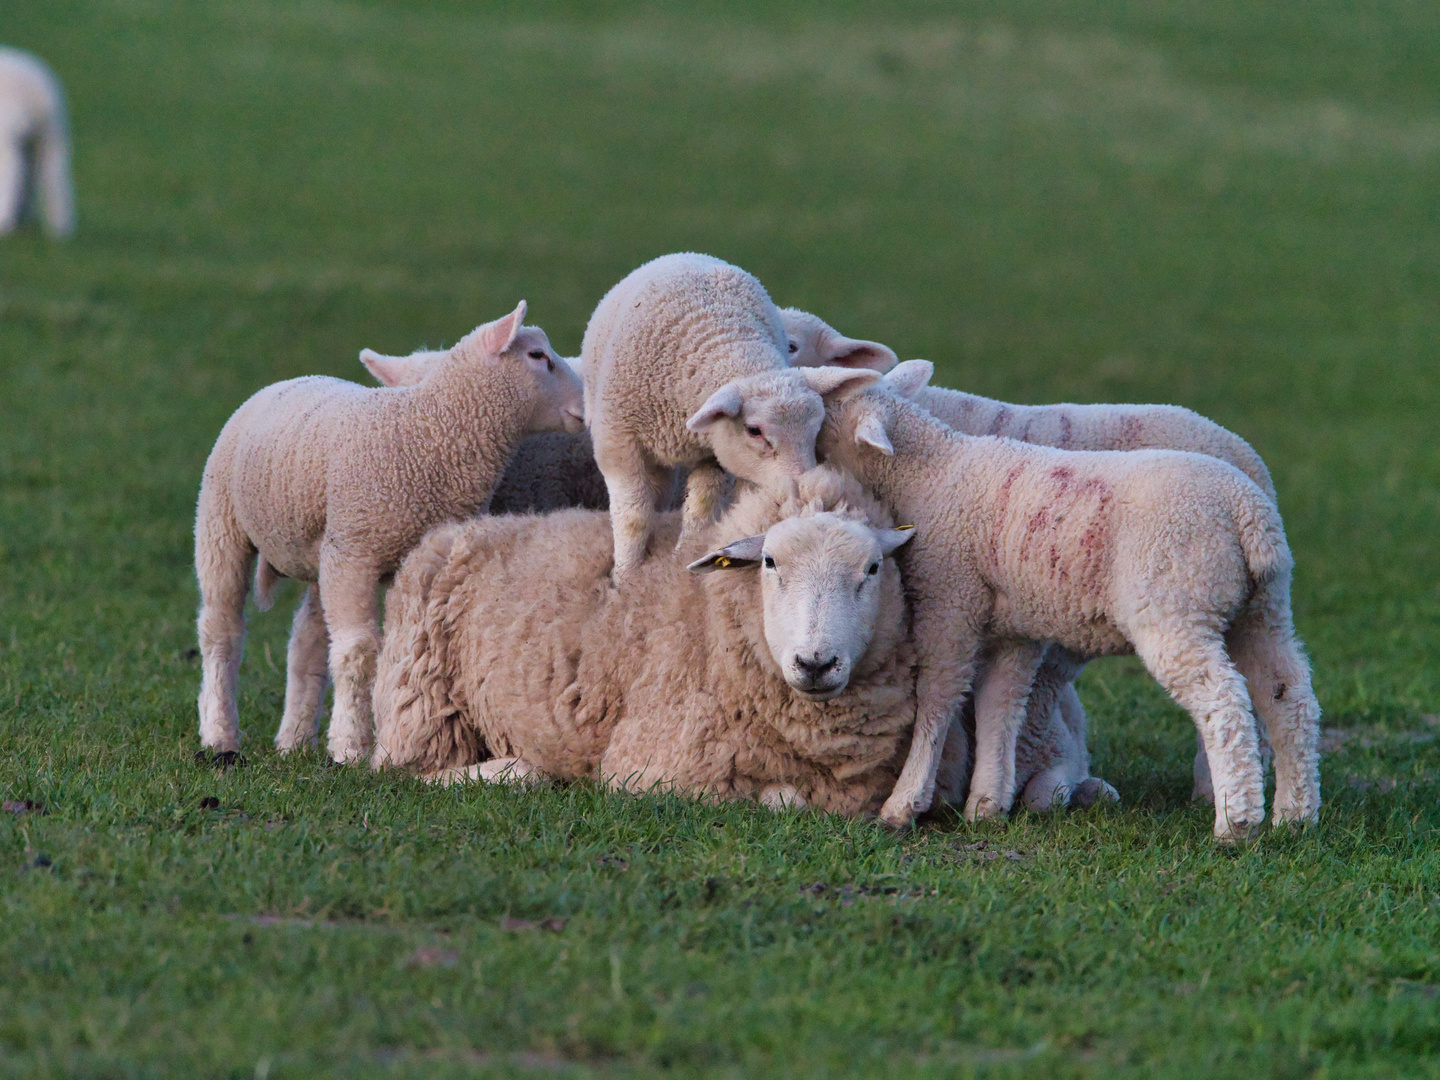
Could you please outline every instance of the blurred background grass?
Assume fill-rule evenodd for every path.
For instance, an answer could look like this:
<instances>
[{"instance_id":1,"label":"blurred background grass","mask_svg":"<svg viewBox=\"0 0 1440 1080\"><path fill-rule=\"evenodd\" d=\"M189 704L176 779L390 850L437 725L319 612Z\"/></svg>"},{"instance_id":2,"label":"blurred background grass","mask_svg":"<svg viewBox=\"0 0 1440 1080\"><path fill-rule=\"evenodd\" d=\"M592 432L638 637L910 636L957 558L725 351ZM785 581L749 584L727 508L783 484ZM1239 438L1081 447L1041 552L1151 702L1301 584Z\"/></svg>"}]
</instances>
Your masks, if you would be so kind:
<instances>
[{"instance_id":1,"label":"blurred background grass","mask_svg":"<svg viewBox=\"0 0 1440 1080\"><path fill-rule=\"evenodd\" d=\"M937 382L1016 401L1172 401L1195 408L1246 436L1271 464L1298 564L1294 601L1328 723L1366 736L1326 764L1327 798L1342 821L1405 822L1406 844L1427 836L1439 785L1425 718L1440 711L1440 467L1436 341L1440 339L1440 12L1429 4L1097 2L685 5L11 0L0 13L0 40L41 54L67 85L75 133L80 233L62 246L25 231L0 242L0 601L0 789L68 807L45 826L57 851L83 822L133 825L199 784L182 762L194 742L190 525L203 458L228 413L262 384L317 371L360 379L359 347L395 352L447 343L525 297L559 349L574 354L593 303L631 267L670 250L708 251L756 272L779 303L810 308L846 332L937 362ZM1124 818L1142 836L1159 821L1187 820L1189 725L1132 662L1106 661L1085 675L1097 766L1144 815ZM242 687L242 722L258 752L279 722L286 611L255 619ZM32 841L7 819L0 830L20 860ZM260 907L299 902L305 884L296 878ZM195 900L218 911L239 893ZM360 777L349 799L382 790Z\"/></svg>"}]
</instances>

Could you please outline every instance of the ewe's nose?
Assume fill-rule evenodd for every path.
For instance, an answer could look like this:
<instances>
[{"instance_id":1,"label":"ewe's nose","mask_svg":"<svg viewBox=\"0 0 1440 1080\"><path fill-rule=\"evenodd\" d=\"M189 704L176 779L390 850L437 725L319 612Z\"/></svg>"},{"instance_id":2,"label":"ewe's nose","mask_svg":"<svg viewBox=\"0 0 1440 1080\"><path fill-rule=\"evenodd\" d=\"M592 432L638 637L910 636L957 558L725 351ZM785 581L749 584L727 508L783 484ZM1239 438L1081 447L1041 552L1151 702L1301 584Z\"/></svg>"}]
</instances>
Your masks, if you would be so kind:
<instances>
[{"instance_id":1,"label":"ewe's nose","mask_svg":"<svg viewBox=\"0 0 1440 1080\"><path fill-rule=\"evenodd\" d=\"M813 684L836 667L839 659L837 655L832 655L827 659L821 659L818 654L809 659L796 655L795 662L808 681Z\"/></svg>"}]
</instances>

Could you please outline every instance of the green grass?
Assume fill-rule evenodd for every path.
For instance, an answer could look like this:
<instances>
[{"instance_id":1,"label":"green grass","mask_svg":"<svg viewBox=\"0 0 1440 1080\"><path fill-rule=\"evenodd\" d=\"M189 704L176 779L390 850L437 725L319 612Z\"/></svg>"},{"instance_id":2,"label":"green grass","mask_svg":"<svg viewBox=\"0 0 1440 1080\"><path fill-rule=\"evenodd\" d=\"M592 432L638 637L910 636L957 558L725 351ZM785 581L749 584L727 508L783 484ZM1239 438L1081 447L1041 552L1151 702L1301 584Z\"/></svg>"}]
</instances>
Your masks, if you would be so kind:
<instances>
[{"instance_id":1,"label":"green grass","mask_svg":"<svg viewBox=\"0 0 1440 1080\"><path fill-rule=\"evenodd\" d=\"M0 1077L577 1075L1203 1077L1440 1075L1440 453L1434 444L1440 408L1440 15L1432 4L1111 2L831 4L671 6L144 0L10 0L0 11L0 38L46 56L68 85L76 133L80 233L64 246L25 232L0 243L0 795L43 802L45 813L0 813ZM560 349L573 354L594 301L642 259L692 247L753 269L778 299L937 363L943 382L1015 400L1166 400L1193 406L1249 437L1273 467L1298 564L1295 606L1332 736L1321 825L1231 854L1210 843L1208 813L1188 805L1190 725L1130 660L1096 663L1083 679L1098 771L1122 790L1125 808L974 830L944 816L901 838L861 823L607 795L584 785L529 793L444 789L268 752L280 711L287 610L254 616L241 693L249 765L222 774L196 766L190 518L204 456L228 413L260 385L306 372L361 377L356 351L447 343L525 297ZM507 929L506 920L565 920L563 929Z\"/></svg>"}]
</instances>

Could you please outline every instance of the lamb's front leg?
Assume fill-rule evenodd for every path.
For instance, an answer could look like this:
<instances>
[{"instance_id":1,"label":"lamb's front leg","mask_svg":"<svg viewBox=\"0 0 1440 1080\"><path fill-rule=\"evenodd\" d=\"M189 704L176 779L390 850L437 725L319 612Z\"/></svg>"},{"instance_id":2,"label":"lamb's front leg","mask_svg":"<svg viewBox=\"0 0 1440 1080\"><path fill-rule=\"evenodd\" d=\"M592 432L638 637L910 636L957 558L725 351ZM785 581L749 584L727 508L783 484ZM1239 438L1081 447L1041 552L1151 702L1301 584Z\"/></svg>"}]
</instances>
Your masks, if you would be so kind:
<instances>
[{"instance_id":1,"label":"lamb's front leg","mask_svg":"<svg viewBox=\"0 0 1440 1080\"><path fill-rule=\"evenodd\" d=\"M711 524L723 497L727 474L716 463L708 462L697 466L691 470L686 480L686 491L682 515L681 541Z\"/></svg>"},{"instance_id":2,"label":"lamb's front leg","mask_svg":"<svg viewBox=\"0 0 1440 1080\"><path fill-rule=\"evenodd\" d=\"M917 717L909 752L893 791L882 807L879 817L881 821L896 828L910 827L916 815L930 809L942 752L952 717L971 685L979 652L980 634L971 627L958 628L941 626L938 621L916 615L913 635L917 645L919 672L917 683Z\"/></svg>"},{"instance_id":3,"label":"lamb's front leg","mask_svg":"<svg viewBox=\"0 0 1440 1080\"><path fill-rule=\"evenodd\" d=\"M1026 716L1026 707L1035 678L1045 654L1045 644L1030 641L1009 641L996 644L993 657L975 691L976 729L976 759L964 817L971 822L1004 816L1012 806L1016 791L1015 751L1018 732Z\"/></svg>"},{"instance_id":4,"label":"lamb's front leg","mask_svg":"<svg viewBox=\"0 0 1440 1080\"><path fill-rule=\"evenodd\" d=\"M330 549L321 552L319 592L330 640L329 660L334 689L334 705L328 735L328 749L333 760L340 763L360 762L368 758L374 736L372 694L380 642L377 594L380 572L368 563L348 559Z\"/></svg>"}]
</instances>

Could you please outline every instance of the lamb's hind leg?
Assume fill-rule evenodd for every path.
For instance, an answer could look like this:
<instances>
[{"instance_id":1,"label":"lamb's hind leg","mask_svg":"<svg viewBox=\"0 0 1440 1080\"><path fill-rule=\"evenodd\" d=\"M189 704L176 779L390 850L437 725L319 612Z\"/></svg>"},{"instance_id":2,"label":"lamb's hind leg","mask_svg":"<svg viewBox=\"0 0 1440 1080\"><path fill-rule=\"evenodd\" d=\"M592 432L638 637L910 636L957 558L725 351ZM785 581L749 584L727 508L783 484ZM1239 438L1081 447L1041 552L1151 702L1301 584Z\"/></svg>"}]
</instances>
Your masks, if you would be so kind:
<instances>
[{"instance_id":1,"label":"lamb's hind leg","mask_svg":"<svg viewBox=\"0 0 1440 1080\"><path fill-rule=\"evenodd\" d=\"M1320 708L1312 688L1310 666L1295 638L1289 607L1287 582L1264 585L1232 627L1228 639L1231 655L1247 680L1255 710L1263 722L1274 750L1276 786L1272 819L1274 823L1310 823L1317 820L1320 806L1319 753Z\"/></svg>"},{"instance_id":2,"label":"lamb's hind leg","mask_svg":"<svg viewBox=\"0 0 1440 1080\"><path fill-rule=\"evenodd\" d=\"M329 642L318 583L311 583L307 588L294 617L287 652L287 677L284 715L274 743L282 753L302 747L315 738L318 729L319 717L329 680L328 658Z\"/></svg>"},{"instance_id":3,"label":"lamb's hind leg","mask_svg":"<svg viewBox=\"0 0 1440 1080\"><path fill-rule=\"evenodd\" d=\"M256 551L228 511L228 503L203 489L197 519L195 564L201 603L197 621L198 640L202 664L202 682L198 700L199 730L202 747L220 752L239 751L241 735L238 725L237 686L246 633L245 608Z\"/></svg>"},{"instance_id":4,"label":"lamb's hind leg","mask_svg":"<svg viewBox=\"0 0 1440 1080\"><path fill-rule=\"evenodd\" d=\"M1036 674L1045 655L1045 644L1028 641L1013 641L998 644L981 680L975 687L976 733L976 760L965 814L966 820L975 821L1004 816L1013 804L1016 791L1016 742Z\"/></svg>"},{"instance_id":5,"label":"lamb's hind leg","mask_svg":"<svg viewBox=\"0 0 1440 1080\"><path fill-rule=\"evenodd\" d=\"M611 445L611 440L597 439L595 443L596 460L606 483L615 554L611 580L618 586L643 562L654 522L656 501L659 494L661 477L668 474L647 460L643 451L632 443Z\"/></svg>"},{"instance_id":6,"label":"lamb's hind leg","mask_svg":"<svg viewBox=\"0 0 1440 1080\"><path fill-rule=\"evenodd\" d=\"M1136 636L1135 647L1150 673L1192 717L1203 739L1214 784L1216 816L1214 830L1216 838L1226 842L1248 838L1264 820L1264 791L1255 720L1243 677L1229 658L1218 629L1210 627L1170 627L1154 629Z\"/></svg>"},{"instance_id":7,"label":"lamb's hind leg","mask_svg":"<svg viewBox=\"0 0 1440 1080\"><path fill-rule=\"evenodd\" d=\"M360 762L368 758L373 740L374 727L371 700L379 647L377 588L380 574L371 566L348 559L326 550L321 557L319 591L330 641L329 666L335 689L334 703L328 737L328 749L333 760L342 763Z\"/></svg>"}]
</instances>

